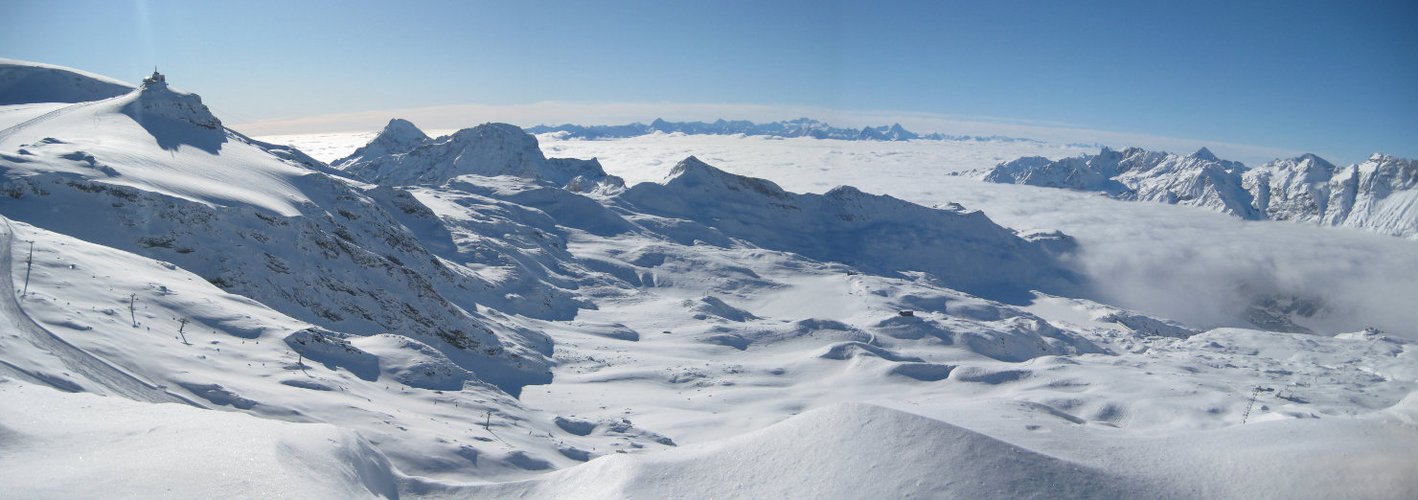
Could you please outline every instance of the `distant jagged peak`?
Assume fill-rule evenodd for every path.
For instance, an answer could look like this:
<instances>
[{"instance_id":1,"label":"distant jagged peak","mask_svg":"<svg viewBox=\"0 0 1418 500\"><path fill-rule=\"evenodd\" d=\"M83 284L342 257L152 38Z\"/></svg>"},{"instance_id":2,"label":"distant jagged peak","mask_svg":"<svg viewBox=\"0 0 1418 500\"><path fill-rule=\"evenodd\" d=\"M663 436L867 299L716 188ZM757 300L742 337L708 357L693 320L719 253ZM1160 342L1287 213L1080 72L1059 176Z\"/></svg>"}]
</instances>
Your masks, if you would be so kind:
<instances>
[{"instance_id":1,"label":"distant jagged peak","mask_svg":"<svg viewBox=\"0 0 1418 500\"><path fill-rule=\"evenodd\" d=\"M637 137L654 133L697 135L735 135L844 140L905 141L922 139L944 141L973 141L1040 142L1032 139L996 136L949 135L938 133L921 135L907 129L899 123L888 125L847 128L834 127L824 122L805 117L788 120L758 123L746 120L728 120L720 118L711 122L697 121L674 122L658 117L648 125L637 123L618 125L580 125L566 124L553 126L543 125L528 127L526 131L536 134L553 133L563 138L597 139Z\"/></svg>"},{"instance_id":2,"label":"distant jagged peak","mask_svg":"<svg viewBox=\"0 0 1418 500\"><path fill-rule=\"evenodd\" d=\"M1208 161L1219 161L1219 158L1214 155L1208 148L1203 146L1191 155L1191 157Z\"/></svg>"},{"instance_id":3,"label":"distant jagged peak","mask_svg":"<svg viewBox=\"0 0 1418 500\"><path fill-rule=\"evenodd\" d=\"M1357 170L1371 179L1370 183L1377 182L1391 189L1402 190L1418 188L1418 161L1380 153L1374 153L1369 159L1357 165Z\"/></svg>"},{"instance_id":4,"label":"distant jagged peak","mask_svg":"<svg viewBox=\"0 0 1418 500\"><path fill-rule=\"evenodd\" d=\"M1312 153L1306 153L1295 157L1275 160L1263 165L1257 170L1282 168L1280 169L1315 171L1327 175L1333 173L1338 167L1319 156Z\"/></svg>"},{"instance_id":5,"label":"distant jagged peak","mask_svg":"<svg viewBox=\"0 0 1418 500\"><path fill-rule=\"evenodd\" d=\"M1309 161L1324 164L1328 164L1332 165L1331 163L1319 156L1313 153L1305 153L1295 158L1298 160Z\"/></svg>"},{"instance_id":6,"label":"distant jagged peak","mask_svg":"<svg viewBox=\"0 0 1418 500\"><path fill-rule=\"evenodd\" d=\"M1399 168L1407 170L1413 170L1418 163L1418 160L1396 156L1379 152L1371 154L1363 164L1369 164Z\"/></svg>"}]
</instances>

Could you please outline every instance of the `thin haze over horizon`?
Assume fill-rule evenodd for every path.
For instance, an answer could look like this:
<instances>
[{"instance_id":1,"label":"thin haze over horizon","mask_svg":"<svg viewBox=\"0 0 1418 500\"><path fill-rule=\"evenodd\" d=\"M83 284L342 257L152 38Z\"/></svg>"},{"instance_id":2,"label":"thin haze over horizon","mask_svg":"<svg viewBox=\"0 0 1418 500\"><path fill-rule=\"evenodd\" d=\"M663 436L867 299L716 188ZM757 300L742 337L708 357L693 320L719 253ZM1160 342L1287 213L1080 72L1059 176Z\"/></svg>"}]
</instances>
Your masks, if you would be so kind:
<instances>
[{"instance_id":1,"label":"thin haze over horizon","mask_svg":"<svg viewBox=\"0 0 1418 500\"><path fill-rule=\"evenodd\" d=\"M456 128L482 122L602 124L652 120L747 119L762 121L809 116L847 127L898 121L917 131L1034 137L1050 140L1101 142L1116 146L1222 144L1217 150L1255 158L1309 150L1346 164L1376 152L1418 157L1418 31L1409 28L1418 17L1418 3L1293 1L1140 3L1100 1L900 2L869 4L846 2L491 2L259 1L235 2L5 0L0 15L13 21L0 34L0 56L59 64L135 82L156 64L180 87L199 93L225 120L255 134L367 130L400 113L426 128Z\"/></svg>"}]
</instances>

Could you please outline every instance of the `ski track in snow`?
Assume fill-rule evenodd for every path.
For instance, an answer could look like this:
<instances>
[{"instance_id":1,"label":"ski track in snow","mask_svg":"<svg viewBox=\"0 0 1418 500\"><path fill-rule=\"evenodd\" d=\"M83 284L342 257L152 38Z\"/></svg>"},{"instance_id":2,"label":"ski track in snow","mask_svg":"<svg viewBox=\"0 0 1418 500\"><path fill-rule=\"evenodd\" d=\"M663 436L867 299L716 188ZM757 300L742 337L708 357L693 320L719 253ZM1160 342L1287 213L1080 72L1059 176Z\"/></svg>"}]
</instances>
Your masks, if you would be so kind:
<instances>
[{"instance_id":1,"label":"ski track in snow","mask_svg":"<svg viewBox=\"0 0 1418 500\"><path fill-rule=\"evenodd\" d=\"M0 363L15 375L59 389L113 394L140 401L153 402L181 402L201 407L192 400L169 392L71 344L38 324L23 311L13 281L12 260L14 229L8 219L0 218L4 223L3 243L0 243L0 267L0 294L5 295L0 301L0 313L10 326L6 343L25 343L62 362L65 367L79 377L79 381L69 380L58 374L31 373L2 359ZM11 344L11 350L17 345Z\"/></svg>"}]
</instances>

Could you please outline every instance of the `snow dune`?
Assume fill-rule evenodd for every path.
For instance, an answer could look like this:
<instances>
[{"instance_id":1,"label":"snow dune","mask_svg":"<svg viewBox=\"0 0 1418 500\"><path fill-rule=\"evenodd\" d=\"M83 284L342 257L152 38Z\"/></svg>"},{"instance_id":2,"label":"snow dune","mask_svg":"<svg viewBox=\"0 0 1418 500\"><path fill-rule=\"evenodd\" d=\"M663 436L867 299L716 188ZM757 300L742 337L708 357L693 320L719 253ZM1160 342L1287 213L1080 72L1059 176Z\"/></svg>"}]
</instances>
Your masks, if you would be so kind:
<instances>
[{"instance_id":1,"label":"snow dune","mask_svg":"<svg viewBox=\"0 0 1418 500\"><path fill-rule=\"evenodd\" d=\"M725 441L642 456L616 455L529 481L451 490L446 493L482 497L560 498L869 498L1116 498L1129 492L1123 479L1097 469L1027 450L944 422L878 406L862 404L845 404L807 412L772 426Z\"/></svg>"}]
</instances>

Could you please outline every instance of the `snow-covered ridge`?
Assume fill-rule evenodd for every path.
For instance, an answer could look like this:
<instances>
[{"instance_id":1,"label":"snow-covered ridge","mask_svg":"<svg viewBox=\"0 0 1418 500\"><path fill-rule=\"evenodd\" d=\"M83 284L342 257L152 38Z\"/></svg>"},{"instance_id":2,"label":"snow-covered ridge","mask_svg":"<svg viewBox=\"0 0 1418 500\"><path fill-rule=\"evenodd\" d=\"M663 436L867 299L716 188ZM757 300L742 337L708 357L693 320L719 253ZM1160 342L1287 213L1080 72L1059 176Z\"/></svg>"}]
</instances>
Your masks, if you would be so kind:
<instances>
[{"instance_id":1,"label":"snow-covered ridge","mask_svg":"<svg viewBox=\"0 0 1418 500\"><path fill-rule=\"evenodd\" d=\"M4 58L0 58L0 105L39 103L72 103L99 100L125 94L134 89L132 85L115 79L66 67Z\"/></svg>"},{"instance_id":2,"label":"snow-covered ridge","mask_svg":"<svg viewBox=\"0 0 1418 500\"><path fill-rule=\"evenodd\" d=\"M1222 160L1204 148L1189 156L1130 148L1120 152L1105 148L1099 153L1054 161L1038 157L1026 157L1001 163L983 174L984 181L1101 192L1117 199L1149 201L1198 206L1250 220L1284 220L1322 225L1353 227L1406 238L1418 237L1418 162L1377 153L1362 163L1340 168L1311 153L1290 159L1280 159L1249 169L1238 162Z\"/></svg>"},{"instance_id":3,"label":"snow-covered ridge","mask_svg":"<svg viewBox=\"0 0 1418 500\"><path fill-rule=\"evenodd\" d=\"M86 240L172 262L227 290L254 298L292 316L335 331L365 335L394 331L433 346L462 367L514 394L523 384L546 381L546 337L476 313L482 294L501 296L498 286L450 268L400 221L416 221L420 213L405 211L406 202L394 192L361 193L349 180L328 175L328 168L298 153L255 141L224 128L195 95L174 90L157 74L138 89L119 97L73 105L0 132L0 188L8 195L0 200L0 209L6 216ZM547 301L510 309L536 317L554 316L565 301L549 291Z\"/></svg>"},{"instance_id":4,"label":"snow-covered ridge","mask_svg":"<svg viewBox=\"0 0 1418 500\"><path fill-rule=\"evenodd\" d=\"M891 273L925 270L957 289L1000 300L1020 300L1031 289L1069 290L1074 278L1058 264L1048 248L1067 249L1067 237L1061 237L1062 246L1025 239L991 221L984 213L923 207L888 196L868 194L846 185L820 195L788 193L770 181L730 174L691 157L677 163L663 183L640 183L615 198L632 211L694 222L665 228L670 235L687 242L697 239L712 243L733 239L747 241L761 247L791 252L821 260L840 262L872 272Z\"/></svg>"},{"instance_id":5,"label":"snow-covered ridge","mask_svg":"<svg viewBox=\"0 0 1418 500\"><path fill-rule=\"evenodd\" d=\"M426 134L409 121L396 118L391 120L372 141L358 149L348 156L331 162L331 166L341 168L348 164L358 164L365 163L365 159L373 159L392 154L405 153L412 150L422 143L430 139Z\"/></svg>"},{"instance_id":6,"label":"snow-covered ridge","mask_svg":"<svg viewBox=\"0 0 1418 500\"><path fill-rule=\"evenodd\" d=\"M545 158L535 137L512 125L489 123L458 131L448 136L431 139L407 121L395 119L371 142L348 157L336 161L331 164L352 176L368 182L385 185L440 184L462 175L496 176L507 175L545 182L558 187L568 187L588 191L600 189L618 189L624 185L619 178L607 175L596 160Z\"/></svg>"},{"instance_id":7,"label":"snow-covered ridge","mask_svg":"<svg viewBox=\"0 0 1418 500\"><path fill-rule=\"evenodd\" d=\"M621 125L593 125L589 126L566 124L553 126L539 125L527 128L528 132L535 134L559 134L568 138L595 139L626 138L659 133L697 135L734 135L763 136L784 138L805 137L825 139L879 141L899 141L922 140L955 141L1040 142L1033 139L998 136L951 135L938 133L919 134L906 129L898 123L879 126L869 126L859 129L834 127L824 122L808 118L761 123L742 120L728 120L720 119L713 122L673 122L657 119L648 124L636 123Z\"/></svg>"}]
</instances>

